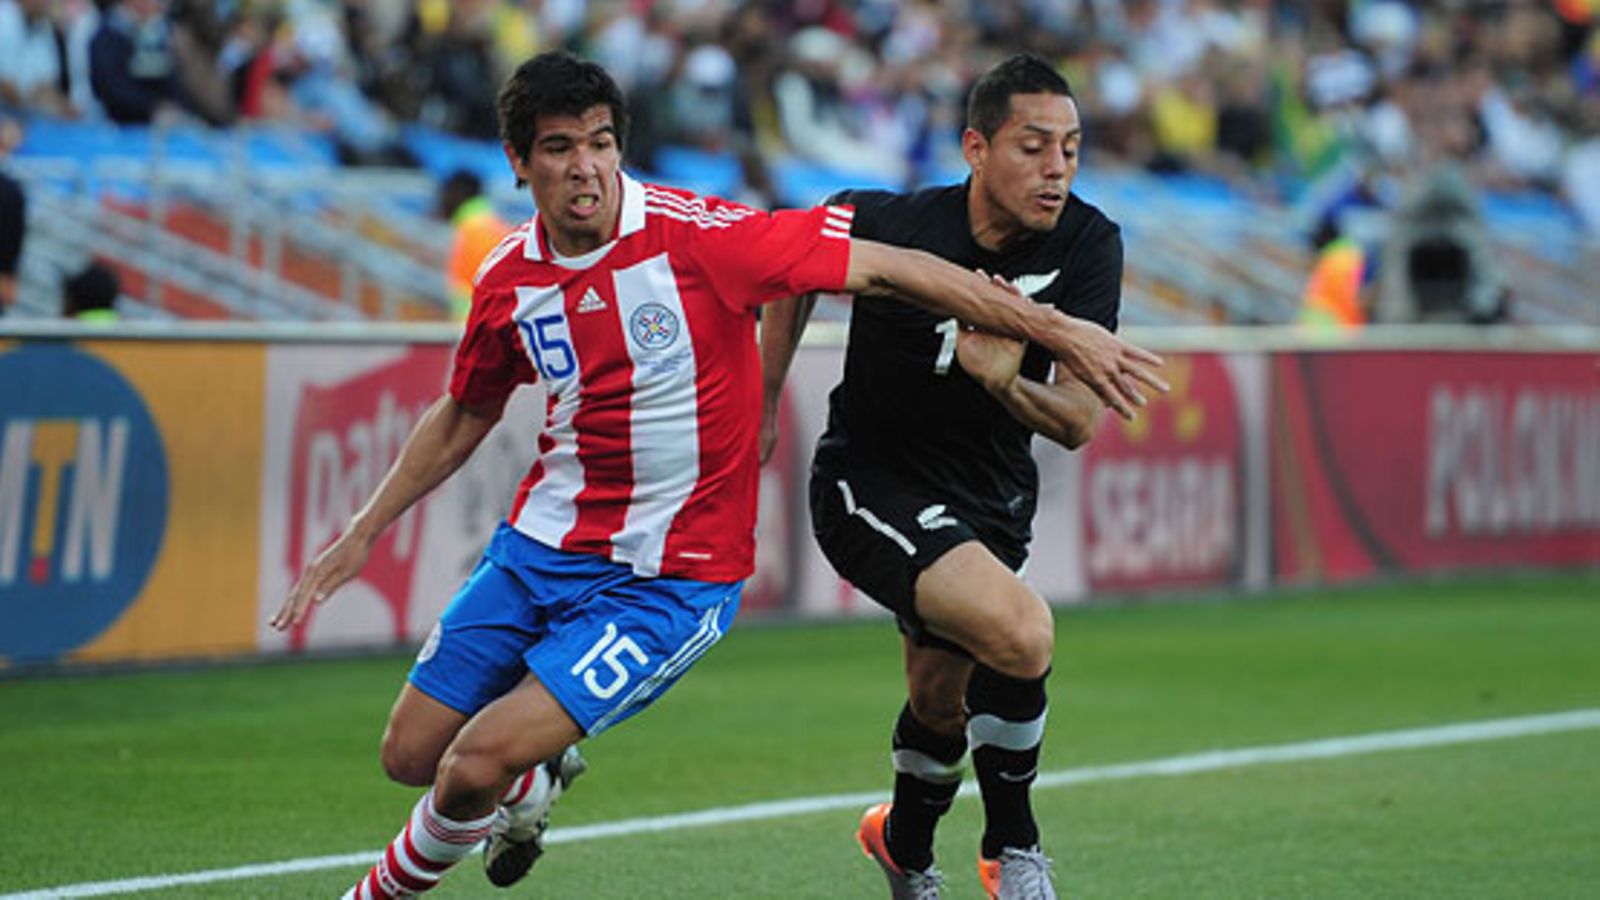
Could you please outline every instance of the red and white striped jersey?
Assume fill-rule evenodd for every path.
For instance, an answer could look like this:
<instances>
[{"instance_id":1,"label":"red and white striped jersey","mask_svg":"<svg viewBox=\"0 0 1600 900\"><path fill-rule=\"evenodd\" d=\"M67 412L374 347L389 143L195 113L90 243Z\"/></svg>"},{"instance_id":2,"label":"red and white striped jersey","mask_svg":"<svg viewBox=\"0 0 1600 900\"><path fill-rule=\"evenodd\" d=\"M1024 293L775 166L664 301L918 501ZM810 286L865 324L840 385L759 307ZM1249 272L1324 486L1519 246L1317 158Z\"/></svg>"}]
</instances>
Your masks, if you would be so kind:
<instances>
[{"instance_id":1,"label":"red and white striped jersey","mask_svg":"<svg viewBox=\"0 0 1600 900\"><path fill-rule=\"evenodd\" d=\"M537 215L500 244L479 269L470 316L455 356L449 391L456 400L472 406L502 402L518 384L544 379L548 398L539 456L522 482L509 519L513 527L550 547L605 556L640 573L728 583L753 571L761 381L754 308L777 297L843 289L849 260L850 206L767 213L716 198L645 184L621 174L621 208L616 239L580 257L560 257L547 242Z\"/></svg>"}]
</instances>

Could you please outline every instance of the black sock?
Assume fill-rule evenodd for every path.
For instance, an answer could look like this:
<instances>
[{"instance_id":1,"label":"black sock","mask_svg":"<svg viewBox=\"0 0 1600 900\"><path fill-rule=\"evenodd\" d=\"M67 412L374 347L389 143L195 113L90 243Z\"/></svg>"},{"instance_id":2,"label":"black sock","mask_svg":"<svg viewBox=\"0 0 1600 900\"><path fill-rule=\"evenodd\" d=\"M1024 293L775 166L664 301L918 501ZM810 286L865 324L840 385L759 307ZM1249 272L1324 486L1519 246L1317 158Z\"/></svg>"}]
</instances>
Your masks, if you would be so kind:
<instances>
[{"instance_id":1,"label":"black sock","mask_svg":"<svg viewBox=\"0 0 1600 900\"><path fill-rule=\"evenodd\" d=\"M973 765L980 787L987 822L980 849L984 858L997 859L1004 847L1029 848L1038 844L1038 831L1031 807L1030 790L1036 774L1047 709L1045 684L1048 673L1035 679L1016 679L981 665L974 670L967 689L968 735L972 749Z\"/></svg>"},{"instance_id":2,"label":"black sock","mask_svg":"<svg viewBox=\"0 0 1600 900\"><path fill-rule=\"evenodd\" d=\"M886 841L891 858L903 869L921 871L933 862L933 833L939 818L948 811L959 788L962 775L961 762L966 750L966 734L939 735L915 718L908 702L902 709L893 736L894 762L896 773L893 804L887 825Z\"/></svg>"}]
</instances>

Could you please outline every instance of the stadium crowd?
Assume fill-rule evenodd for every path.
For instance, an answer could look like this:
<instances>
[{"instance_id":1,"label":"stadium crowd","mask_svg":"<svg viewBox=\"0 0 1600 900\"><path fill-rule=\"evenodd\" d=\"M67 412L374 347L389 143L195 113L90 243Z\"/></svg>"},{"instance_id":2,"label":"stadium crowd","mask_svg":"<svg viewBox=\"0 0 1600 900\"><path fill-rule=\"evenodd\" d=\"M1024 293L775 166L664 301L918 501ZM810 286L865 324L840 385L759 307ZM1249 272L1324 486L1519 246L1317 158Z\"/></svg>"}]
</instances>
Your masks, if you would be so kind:
<instances>
[{"instance_id":1,"label":"stadium crowd","mask_svg":"<svg viewBox=\"0 0 1600 900\"><path fill-rule=\"evenodd\" d=\"M1117 161L1154 170L1205 172L1274 196L1353 152L1384 170L1407 170L1443 157L1463 161L1481 186L1539 189L1562 195L1600 229L1600 4L1589 0L1321 0L1305 3L1246 0L803 0L98 0L0 0L0 107L15 116L102 117L131 124L188 115L217 125L250 120L290 121L334 132L343 158L352 163L405 163L398 123L412 121L472 137L494 137L493 89L516 62L541 49L569 46L614 70L641 113L631 149L634 163L648 169L654 149L669 142L761 159L782 152L893 182L914 182L953 163L962 96L974 75L1005 52L1028 48L1058 61L1078 89L1098 166Z\"/></svg>"}]
</instances>

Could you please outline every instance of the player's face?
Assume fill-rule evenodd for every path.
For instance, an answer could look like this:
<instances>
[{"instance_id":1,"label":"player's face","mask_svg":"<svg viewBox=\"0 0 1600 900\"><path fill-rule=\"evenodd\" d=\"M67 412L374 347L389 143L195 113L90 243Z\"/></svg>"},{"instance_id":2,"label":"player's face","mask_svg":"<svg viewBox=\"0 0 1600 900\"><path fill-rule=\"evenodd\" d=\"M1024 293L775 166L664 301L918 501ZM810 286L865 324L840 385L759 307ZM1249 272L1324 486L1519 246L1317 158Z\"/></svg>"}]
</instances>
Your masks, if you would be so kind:
<instances>
[{"instance_id":1,"label":"player's face","mask_svg":"<svg viewBox=\"0 0 1600 900\"><path fill-rule=\"evenodd\" d=\"M963 151L973 174L973 187L980 215L987 223L974 222L975 226L989 225L1001 239L1026 231L1047 231L1055 227L1063 211L1077 170L1082 128L1076 104L1066 96L1045 93L1012 95L1009 116L990 140L970 128L963 135Z\"/></svg>"},{"instance_id":2,"label":"player's face","mask_svg":"<svg viewBox=\"0 0 1600 900\"><path fill-rule=\"evenodd\" d=\"M610 108L603 104L592 107L579 116L546 115L539 119L528 157L521 161L507 145L506 155L517 175L529 183L549 240L564 256L586 253L608 242L615 232L620 206L620 184L617 176L622 156Z\"/></svg>"}]
</instances>

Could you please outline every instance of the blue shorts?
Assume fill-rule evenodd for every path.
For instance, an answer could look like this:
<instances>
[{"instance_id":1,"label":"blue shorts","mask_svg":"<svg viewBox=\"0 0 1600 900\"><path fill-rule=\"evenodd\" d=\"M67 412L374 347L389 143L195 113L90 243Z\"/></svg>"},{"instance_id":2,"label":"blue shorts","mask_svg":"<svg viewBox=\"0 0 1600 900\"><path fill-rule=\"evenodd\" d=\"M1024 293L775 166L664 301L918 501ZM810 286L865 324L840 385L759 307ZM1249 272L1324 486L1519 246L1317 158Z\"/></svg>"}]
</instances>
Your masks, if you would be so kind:
<instances>
[{"instance_id":1,"label":"blue shorts","mask_svg":"<svg viewBox=\"0 0 1600 900\"><path fill-rule=\"evenodd\" d=\"M425 642L409 677L416 689L469 716L517 686L530 671L590 737L644 709L671 686L726 632L736 613L743 582L713 583L663 577L639 577L629 567L598 556L554 550L502 523L491 540L479 565L456 595Z\"/></svg>"}]
</instances>

